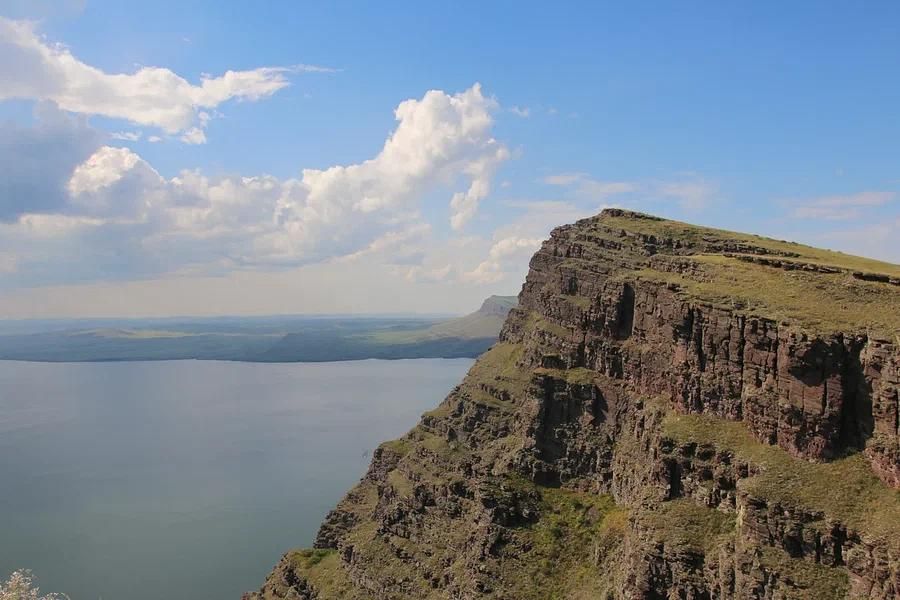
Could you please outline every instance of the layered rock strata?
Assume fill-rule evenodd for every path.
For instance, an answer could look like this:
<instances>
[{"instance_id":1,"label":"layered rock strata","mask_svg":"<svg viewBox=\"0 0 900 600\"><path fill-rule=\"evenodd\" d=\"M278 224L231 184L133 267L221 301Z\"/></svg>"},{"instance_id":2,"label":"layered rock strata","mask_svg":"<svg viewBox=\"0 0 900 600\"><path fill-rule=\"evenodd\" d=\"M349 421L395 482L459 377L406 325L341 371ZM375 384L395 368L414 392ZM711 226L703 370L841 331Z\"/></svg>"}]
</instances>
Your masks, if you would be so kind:
<instances>
[{"instance_id":1,"label":"layered rock strata","mask_svg":"<svg viewBox=\"0 0 900 600\"><path fill-rule=\"evenodd\" d=\"M288 552L252 599L473 598L685 598L900 598L900 352L898 348L900 297L897 266L763 238L702 228L619 210L608 210L596 217L556 229L531 260L529 274L497 345L479 359L461 384L405 437L379 447L368 472L322 524L314 549Z\"/></svg>"}]
</instances>

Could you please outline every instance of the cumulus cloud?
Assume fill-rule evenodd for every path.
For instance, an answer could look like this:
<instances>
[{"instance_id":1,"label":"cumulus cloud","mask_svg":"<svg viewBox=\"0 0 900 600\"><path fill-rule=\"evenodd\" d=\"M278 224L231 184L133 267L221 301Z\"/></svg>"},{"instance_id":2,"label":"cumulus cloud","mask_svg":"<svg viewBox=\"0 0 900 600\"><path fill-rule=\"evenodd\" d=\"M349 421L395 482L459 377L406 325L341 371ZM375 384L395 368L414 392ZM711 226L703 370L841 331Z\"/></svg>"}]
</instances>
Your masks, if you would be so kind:
<instances>
[{"instance_id":1,"label":"cumulus cloud","mask_svg":"<svg viewBox=\"0 0 900 600\"><path fill-rule=\"evenodd\" d=\"M193 145L206 144L207 139L204 131L198 127L192 127L183 133L179 138L182 142Z\"/></svg>"},{"instance_id":2,"label":"cumulus cloud","mask_svg":"<svg viewBox=\"0 0 900 600\"><path fill-rule=\"evenodd\" d=\"M896 195L894 192L884 191L867 191L854 194L838 196L828 196L802 201L790 211L793 218L806 219L847 220L856 219L862 216L865 210L887 204L893 201Z\"/></svg>"},{"instance_id":3,"label":"cumulus cloud","mask_svg":"<svg viewBox=\"0 0 900 600\"><path fill-rule=\"evenodd\" d=\"M398 230L389 231L383 235L375 239L364 248L339 258L343 262L354 261L366 256L380 254L387 264L411 264L420 263L425 254L414 244L425 239L432 231L432 227L429 223L419 222Z\"/></svg>"},{"instance_id":4,"label":"cumulus cloud","mask_svg":"<svg viewBox=\"0 0 900 600\"><path fill-rule=\"evenodd\" d=\"M453 265L446 264L442 266L431 268L420 265L416 265L400 268L405 279L410 282L419 283L437 283L449 280L454 270Z\"/></svg>"},{"instance_id":5,"label":"cumulus cloud","mask_svg":"<svg viewBox=\"0 0 900 600\"><path fill-rule=\"evenodd\" d=\"M88 158L103 142L103 135L88 126L84 119L72 117L58 110L51 103L39 103L35 110L35 126L25 127L9 122L0 124L0 222L13 221L26 212L38 213L62 210L67 202L66 184L74 168Z\"/></svg>"},{"instance_id":6,"label":"cumulus cloud","mask_svg":"<svg viewBox=\"0 0 900 600\"><path fill-rule=\"evenodd\" d=\"M169 69L158 67L142 67L129 74L112 74L82 62L61 44L50 43L37 33L34 23L0 17L0 79L4 82L0 90L0 99L29 99L54 101L61 109L77 113L121 119L140 125L158 128L171 135L184 132L184 139L190 143L203 143L202 131L197 132L205 123L202 116L204 110L212 109L229 100L255 101L269 96L289 85L287 75L292 72L323 72L331 69L309 65L289 67L265 67L244 71L229 71L218 77L203 75L199 84L192 84Z\"/></svg>"},{"instance_id":7,"label":"cumulus cloud","mask_svg":"<svg viewBox=\"0 0 900 600\"><path fill-rule=\"evenodd\" d=\"M454 195L451 200L451 226L458 230L476 213L479 203L489 192L491 179L496 168L510 156L508 150L490 135L497 102L483 95L479 84L463 92L452 96L437 90L428 91L420 100L413 99L402 102L395 111L397 127L376 157L362 163L319 170L307 169L302 172L302 179L280 202L277 218L285 227L283 245L294 248L291 240L302 239L307 242L316 236L316 229L338 222L374 221L382 211L406 211L419 200L427 190L461 179L468 182L467 189ZM354 232L352 227L335 231L334 242L348 241Z\"/></svg>"},{"instance_id":8,"label":"cumulus cloud","mask_svg":"<svg viewBox=\"0 0 900 600\"><path fill-rule=\"evenodd\" d=\"M525 262L540 246L543 240L542 238L526 238L511 236L497 240L491 247L487 259L483 261L472 270L463 274L462 279L477 283L492 283L502 280L506 274L506 268L510 262Z\"/></svg>"},{"instance_id":9,"label":"cumulus cloud","mask_svg":"<svg viewBox=\"0 0 900 600\"><path fill-rule=\"evenodd\" d=\"M0 226L0 252L17 252L21 286L40 282L141 278L166 273L221 273L240 268L293 266L374 253L393 254L396 264L422 268L411 271L410 277L435 280L452 275L440 265L424 266L412 259L422 252L417 242L431 231L420 215L422 199L448 199L451 227L458 228L476 213L480 201L487 196L494 171L510 154L491 134L496 103L475 86L455 95L433 89L420 98L403 101L396 109L397 126L375 157L357 164L303 170L298 178L222 176L210 177L197 170L183 171L171 179L162 176L132 149L93 144L66 154L67 160L56 169L56 199L48 204L23 191L16 196L22 200L5 211L8 223ZM37 157L29 180L43 180L41 160ZM15 171L19 152L10 147L8 169ZM66 116L63 125L78 128L77 122Z\"/></svg>"},{"instance_id":10,"label":"cumulus cloud","mask_svg":"<svg viewBox=\"0 0 900 600\"><path fill-rule=\"evenodd\" d=\"M486 257L460 273L459 278L463 282L475 284L493 284L501 282L508 284L518 284L524 276L531 256L548 236L552 228L560 224L573 222L597 213L604 206L584 206L562 201L539 201L513 200L504 202L506 207L517 210L518 214L507 223L495 230L492 242L487 250Z\"/></svg>"}]
</instances>

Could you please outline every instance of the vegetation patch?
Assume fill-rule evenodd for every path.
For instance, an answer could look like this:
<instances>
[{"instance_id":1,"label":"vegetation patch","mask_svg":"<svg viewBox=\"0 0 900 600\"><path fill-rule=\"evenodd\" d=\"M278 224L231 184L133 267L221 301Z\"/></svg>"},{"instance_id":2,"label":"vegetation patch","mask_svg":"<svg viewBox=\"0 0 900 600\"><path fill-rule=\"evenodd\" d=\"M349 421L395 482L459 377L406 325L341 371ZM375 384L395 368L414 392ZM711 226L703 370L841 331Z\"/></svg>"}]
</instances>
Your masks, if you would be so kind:
<instances>
[{"instance_id":1,"label":"vegetation patch","mask_svg":"<svg viewBox=\"0 0 900 600\"><path fill-rule=\"evenodd\" d=\"M682 222L662 219L647 216L639 217L603 215L602 226L655 236L661 240L676 239L702 249L706 247L720 247L730 244L742 244L748 249L755 249L757 253L767 253L800 261L832 266L852 271L886 274L895 277L900 277L900 266L876 260L808 246L797 243L755 235L697 226Z\"/></svg>"},{"instance_id":2,"label":"vegetation patch","mask_svg":"<svg viewBox=\"0 0 900 600\"><path fill-rule=\"evenodd\" d=\"M609 573L601 566L609 559L614 559L625 533L628 512L615 504L611 496L594 494L566 489L535 486L528 482L519 482L520 486L537 491L540 496L540 518L532 524L513 529L514 542L507 546L501 565L503 593L497 596L521 599L549 599L554 600L604 597L611 584Z\"/></svg>"},{"instance_id":3,"label":"vegetation patch","mask_svg":"<svg viewBox=\"0 0 900 600\"><path fill-rule=\"evenodd\" d=\"M690 499L677 499L661 504L641 517L656 534L657 539L671 545L684 546L704 552L708 552L732 536L735 528L735 515L700 505Z\"/></svg>"},{"instance_id":4,"label":"vegetation patch","mask_svg":"<svg viewBox=\"0 0 900 600\"><path fill-rule=\"evenodd\" d=\"M849 587L848 575L845 569L830 567L810 561L791 558L785 551L767 546L761 546L758 551L759 563L764 569L779 573L779 579L790 585L779 591L786 600L807 600L811 598L818 600L842 600L848 597Z\"/></svg>"},{"instance_id":5,"label":"vegetation patch","mask_svg":"<svg viewBox=\"0 0 900 600\"><path fill-rule=\"evenodd\" d=\"M342 567L340 558L335 550L315 549L303 549L291 552L288 557L296 573L307 581L318 593L320 598L352 598L353 587Z\"/></svg>"},{"instance_id":6,"label":"vegetation patch","mask_svg":"<svg viewBox=\"0 0 900 600\"><path fill-rule=\"evenodd\" d=\"M530 373L518 366L523 350L520 344L506 343L497 343L474 363L460 387L464 391L474 400L503 409L511 409L523 398L530 381Z\"/></svg>"},{"instance_id":7,"label":"vegetation patch","mask_svg":"<svg viewBox=\"0 0 900 600\"><path fill-rule=\"evenodd\" d=\"M412 448L412 444L410 440L406 438L400 438L402 439L393 440L382 443L380 447L384 450L392 452L402 457L409 453Z\"/></svg>"},{"instance_id":8,"label":"vegetation patch","mask_svg":"<svg viewBox=\"0 0 900 600\"><path fill-rule=\"evenodd\" d=\"M526 320L525 326L529 329L539 329L549 333L558 338L564 339L568 339L572 337L572 333L569 329L551 321L536 312L530 312Z\"/></svg>"},{"instance_id":9,"label":"vegetation patch","mask_svg":"<svg viewBox=\"0 0 900 600\"><path fill-rule=\"evenodd\" d=\"M749 314L758 314L775 320L792 322L812 331L826 333L841 331L861 332L870 331L875 337L890 338L900 332L900 290L892 284L857 279L847 273L819 273L796 270L789 271L742 261L734 257L721 255L699 255L691 257L703 275L662 272L647 268L638 271L638 277L678 285L679 289L689 297L721 307L741 310Z\"/></svg>"},{"instance_id":10,"label":"vegetation patch","mask_svg":"<svg viewBox=\"0 0 900 600\"><path fill-rule=\"evenodd\" d=\"M786 506L794 506L825 514L830 519L842 522L849 527L887 541L895 547L900 546L900 490L892 490L876 477L863 455L857 453L826 463L812 463L793 457L779 447L764 444L755 439L744 424L705 415L672 415L665 419L663 426L666 435L679 443L711 444L718 450L730 451L739 460L753 465L759 469L759 474L739 482L740 486L754 496Z\"/></svg>"},{"instance_id":11,"label":"vegetation patch","mask_svg":"<svg viewBox=\"0 0 900 600\"><path fill-rule=\"evenodd\" d=\"M571 304L577 307L582 310L586 310L590 308L591 304L591 300L585 296L577 295L560 294L557 296L566 302Z\"/></svg>"}]
</instances>

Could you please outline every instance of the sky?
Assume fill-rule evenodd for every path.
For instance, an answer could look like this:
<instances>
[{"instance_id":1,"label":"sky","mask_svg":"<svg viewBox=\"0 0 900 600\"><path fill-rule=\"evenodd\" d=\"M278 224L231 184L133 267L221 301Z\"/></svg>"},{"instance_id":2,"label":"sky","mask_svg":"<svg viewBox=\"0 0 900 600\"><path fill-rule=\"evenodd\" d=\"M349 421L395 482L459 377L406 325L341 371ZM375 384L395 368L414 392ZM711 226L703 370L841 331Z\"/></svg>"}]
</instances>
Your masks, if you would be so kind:
<instances>
[{"instance_id":1,"label":"sky","mask_svg":"<svg viewBox=\"0 0 900 600\"><path fill-rule=\"evenodd\" d=\"M0 0L0 318L341 313L464 313L490 294L517 294L530 257L553 227L617 206L705 225L757 233L900 263L900 2L389 2L206 1Z\"/></svg>"}]
</instances>

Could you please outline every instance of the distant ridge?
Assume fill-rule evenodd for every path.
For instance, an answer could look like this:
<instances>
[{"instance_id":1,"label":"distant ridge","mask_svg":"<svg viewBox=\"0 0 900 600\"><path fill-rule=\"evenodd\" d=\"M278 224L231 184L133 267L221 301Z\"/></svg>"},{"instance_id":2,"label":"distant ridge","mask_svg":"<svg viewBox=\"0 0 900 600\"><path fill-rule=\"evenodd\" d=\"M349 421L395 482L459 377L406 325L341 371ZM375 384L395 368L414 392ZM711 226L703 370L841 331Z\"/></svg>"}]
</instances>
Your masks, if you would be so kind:
<instances>
[{"instance_id":1,"label":"distant ridge","mask_svg":"<svg viewBox=\"0 0 900 600\"><path fill-rule=\"evenodd\" d=\"M491 296L472 314L448 320L431 317L373 316L309 316L206 318L96 320L64 322L34 323L0 335L0 360L20 360L50 362L92 362L170 360L225 360L255 362L315 362L365 359L436 358L477 357L495 343L506 315L516 304L515 297Z\"/></svg>"},{"instance_id":2,"label":"distant ridge","mask_svg":"<svg viewBox=\"0 0 900 600\"><path fill-rule=\"evenodd\" d=\"M412 328L390 327L367 332L337 340L326 346L315 343L306 332L293 333L286 335L270 349L254 360L269 362L305 362L353 360L372 358L387 359L420 358L475 358L487 350L497 341L500 330L508 313L518 303L515 296L492 296L485 300L478 310L462 317L436 323L424 328Z\"/></svg>"}]
</instances>

